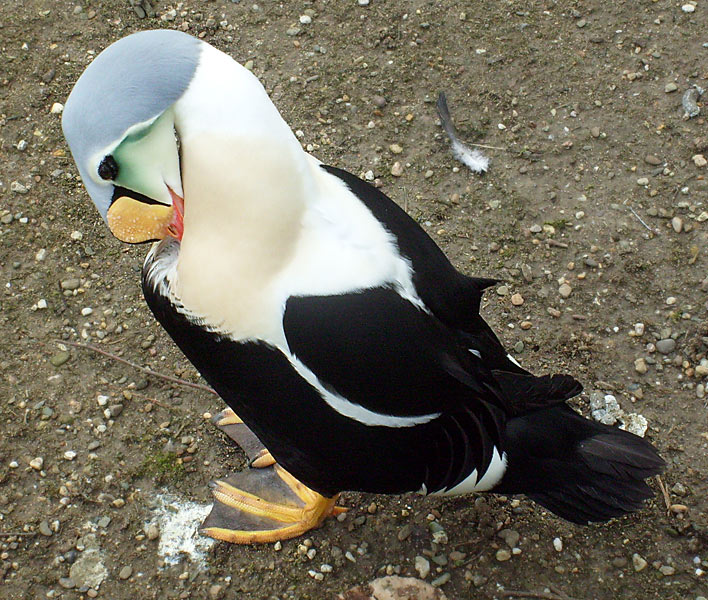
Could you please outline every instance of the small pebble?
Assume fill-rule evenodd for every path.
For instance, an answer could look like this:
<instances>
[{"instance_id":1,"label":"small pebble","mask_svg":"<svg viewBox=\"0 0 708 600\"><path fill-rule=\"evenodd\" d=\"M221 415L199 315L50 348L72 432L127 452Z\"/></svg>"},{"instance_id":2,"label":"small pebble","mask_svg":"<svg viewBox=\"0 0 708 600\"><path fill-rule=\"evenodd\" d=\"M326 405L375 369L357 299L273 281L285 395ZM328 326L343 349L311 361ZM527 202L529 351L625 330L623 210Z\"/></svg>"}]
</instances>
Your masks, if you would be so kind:
<instances>
[{"instance_id":1,"label":"small pebble","mask_svg":"<svg viewBox=\"0 0 708 600\"><path fill-rule=\"evenodd\" d=\"M439 587L443 585L449 581L451 577L450 573L445 572L447 573L444 573L440 576L432 581L431 580L431 585L434 587Z\"/></svg>"},{"instance_id":2,"label":"small pebble","mask_svg":"<svg viewBox=\"0 0 708 600\"><path fill-rule=\"evenodd\" d=\"M412 533L413 527L411 524L406 524L398 531L397 535L398 541L403 541L407 539L410 535Z\"/></svg>"},{"instance_id":3,"label":"small pebble","mask_svg":"<svg viewBox=\"0 0 708 600\"><path fill-rule=\"evenodd\" d=\"M495 557L497 561L501 562L508 561L511 557L512 556L510 551L506 549L499 549L496 553Z\"/></svg>"},{"instance_id":4,"label":"small pebble","mask_svg":"<svg viewBox=\"0 0 708 600\"><path fill-rule=\"evenodd\" d=\"M76 587L76 585L74 581L69 577L63 577L59 578L59 585L63 588L68 589L72 589Z\"/></svg>"},{"instance_id":5,"label":"small pebble","mask_svg":"<svg viewBox=\"0 0 708 600\"><path fill-rule=\"evenodd\" d=\"M97 525L101 528L103 529L107 528L110 524L112 519L108 516L103 516L97 521Z\"/></svg>"},{"instance_id":6,"label":"small pebble","mask_svg":"<svg viewBox=\"0 0 708 600\"><path fill-rule=\"evenodd\" d=\"M59 103L60 102L55 102L51 107L50 112L53 114L60 114L62 113L64 108L63 104Z\"/></svg>"},{"instance_id":7,"label":"small pebble","mask_svg":"<svg viewBox=\"0 0 708 600\"><path fill-rule=\"evenodd\" d=\"M36 457L29 462L30 467L31 467L36 470L41 470L43 466L44 461L42 457Z\"/></svg>"},{"instance_id":8,"label":"small pebble","mask_svg":"<svg viewBox=\"0 0 708 600\"><path fill-rule=\"evenodd\" d=\"M667 565L662 565L659 569L660 572L665 576L670 576L675 574L675 568L671 566Z\"/></svg>"},{"instance_id":9,"label":"small pebble","mask_svg":"<svg viewBox=\"0 0 708 600\"><path fill-rule=\"evenodd\" d=\"M159 536L159 529L157 524L156 523L153 523L149 524L145 532L149 540L154 540L158 538Z\"/></svg>"},{"instance_id":10,"label":"small pebble","mask_svg":"<svg viewBox=\"0 0 708 600\"><path fill-rule=\"evenodd\" d=\"M501 285L503 286L499 286L496 290L496 293L500 296L507 296L509 292L509 288L505 285Z\"/></svg>"},{"instance_id":11,"label":"small pebble","mask_svg":"<svg viewBox=\"0 0 708 600\"><path fill-rule=\"evenodd\" d=\"M397 154L401 154L403 149L402 148L399 144L395 143L389 146L389 149L392 153Z\"/></svg>"},{"instance_id":12,"label":"small pebble","mask_svg":"<svg viewBox=\"0 0 708 600\"><path fill-rule=\"evenodd\" d=\"M561 538L557 537L553 539L553 546L556 552L561 552L563 549L563 543Z\"/></svg>"},{"instance_id":13,"label":"small pebble","mask_svg":"<svg viewBox=\"0 0 708 600\"><path fill-rule=\"evenodd\" d=\"M430 562L424 557L419 555L415 557L414 565L415 569L418 573L421 579L425 579L430 572Z\"/></svg>"},{"instance_id":14,"label":"small pebble","mask_svg":"<svg viewBox=\"0 0 708 600\"><path fill-rule=\"evenodd\" d=\"M215 584L209 587L209 597L213 600L217 600L221 597L223 589L223 585Z\"/></svg>"},{"instance_id":15,"label":"small pebble","mask_svg":"<svg viewBox=\"0 0 708 600\"><path fill-rule=\"evenodd\" d=\"M125 565L120 571L118 575L118 576L121 580L125 580L129 579L132 574L133 570L131 566L129 565Z\"/></svg>"},{"instance_id":16,"label":"small pebble","mask_svg":"<svg viewBox=\"0 0 708 600\"><path fill-rule=\"evenodd\" d=\"M640 177L642 178L638 178L636 183L641 186L645 186L649 184L649 179L646 177Z\"/></svg>"},{"instance_id":17,"label":"small pebble","mask_svg":"<svg viewBox=\"0 0 708 600\"><path fill-rule=\"evenodd\" d=\"M695 5L687 3L687 4L682 5L681 10L686 13L693 13L695 10Z\"/></svg>"},{"instance_id":18,"label":"small pebble","mask_svg":"<svg viewBox=\"0 0 708 600\"><path fill-rule=\"evenodd\" d=\"M563 298L567 298L571 295L572 291L572 289L570 285L566 283L564 283L559 287L558 292Z\"/></svg>"},{"instance_id":19,"label":"small pebble","mask_svg":"<svg viewBox=\"0 0 708 600\"><path fill-rule=\"evenodd\" d=\"M671 224L673 229L676 233L680 233L682 230L683 226L683 222L681 218L679 217L673 217L671 221Z\"/></svg>"},{"instance_id":20,"label":"small pebble","mask_svg":"<svg viewBox=\"0 0 708 600\"><path fill-rule=\"evenodd\" d=\"M669 354L675 350L676 344L676 340L669 338L663 339L656 342L656 348L658 352L665 355Z\"/></svg>"},{"instance_id":21,"label":"small pebble","mask_svg":"<svg viewBox=\"0 0 708 600\"><path fill-rule=\"evenodd\" d=\"M72 291L78 289L80 285L80 280L77 278L70 278L60 282L60 285L63 290L67 290Z\"/></svg>"},{"instance_id":22,"label":"small pebble","mask_svg":"<svg viewBox=\"0 0 708 600\"><path fill-rule=\"evenodd\" d=\"M665 93L668 93L675 92L678 88L677 84L673 82L670 82L665 85L664 89Z\"/></svg>"},{"instance_id":23,"label":"small pebble","mask_svg":"<svg viewBox=\"0 0 708 600\"><path fill-rule=\"evenodd\" d=\"M70 353L67 351L59 351L49 358L51 364L55 367L60 367L68 361L70 357Z\"/></svg>"},{"instance_id":24,"label":"small pebble","mask_svg":"<svg viewBox=\"0 0 708 600\"><path fill-rule=\"evenodd\" d=\"M647 565L647 561L643 557L636 553L632 554L632 561L635 572L639 572L643 570Z\"/></svg>"},{"instance_id":25,"label":"small pebble","mask_svg":"<svg viewBox=\"0 0 708 600\"><path fill-rule=\"evenodd\" d=\"M676 482L671 488L671 492L679 496L685 496L687 492L687 490L685 486L681 483L680 482Z\"/></svg>"},{"instance_id":26,"label":"small pebble","mask_svg":"<svg viewBox=\"0 0 708 600\"><path fill-rule=\"evenodd\" d=\"M511 529L502 529L497 535L504 540L507 545L511 548L516 547L518 543L520 538L520 534L516 531Z\"/></svg>"},{"instance_id":27,"label":"small pebble","mask_svg":"<svg viewBox=\"0 0 708 600\"><path fill-rule=\"evenodd\" d=\"M30 189L26 186L17 181L13 181L10 185L10 190L15 193L22 194L26 194L29 190Z\"/></svg>"},{"instance_id":28,"label":"small pebble","mask_svg":"<svg viewBox=\"0 0 708 600\"><path fill-rule=\"evenodd\" d=\"M708 161L703 154L696 154L691 159L697 167L705 167L708 163Z\"/></svg>"},{"instance_id":29,"label":"small pebble","mask_svg":"<svg viewBox=\"0 0 708 600\"><path fill-rule=\"evenodd\" d=\"M396 161L392 166L390 171L392 176L396 177L400 177L403 173L403 168L402 164L398 161Z\"/></svg>"},{"instance_id":30,"label":"small pebble","mask_svg":"<svg viewBox=\"0 0 708 600\"><path fill-rule=\"evenodd\" d=\"M635 371L640 374L644 374L648 372L648 367L645 359L643 358L639 358L634 361L634 363Z\"/></svg>"},{"instance_id":31,"label":"small pebble","mask_svg":"<svg viewBox=\"0 0 708 600\"><path fill-rule=\"evenodd\" d=\"M69 460L70 461L75 459L77 455L77 452L72 450L67 450L69 451L64 452L63 456L65 460Z\"/></svg>"},{"instance_id":32,"label":"small pebble","mask_svg":"<svg viewBox=\"0 0 708 600\"><path fill-rule=\"evenodd\" d=\"M48 521L44 520L42 521L41 521L38 528L40 533L44 536L48 537L52 535L52 531L48 522Z\"/></svg>"},{"instance_id":33,"label":"small pebble","mask_svg":"<svg viewBox=\"0 0 708 600\"><path fill-rule=\"evenodd\" d=\"M520 293L516 293L511 296L511 301L512 305L516 306L520 306L524 304L524 299Z\"/></svg>"},{"instance_id":34,"label":"small pebble","mask_svg":"<svg viewBox=\"0 0 708 600\"><path fill-rule=\"evenodd\" d=\"M656 166L660 165L661 164L661 160L657 157L654 155L647 155L645 158L645 162L651 165Z\"/></svg>"},{"instance_id":35,"label":"small pebble","mask_svg":"<svg viewBox=\"0 0 708 600\"><path fill-rule=\"evenodd\" d=\"M122 412L123 410L123 405L121 404L114 404L116 405L111 405L108 410L111 417L114 418L118 417Z\"/></svg>"}]
</instances>

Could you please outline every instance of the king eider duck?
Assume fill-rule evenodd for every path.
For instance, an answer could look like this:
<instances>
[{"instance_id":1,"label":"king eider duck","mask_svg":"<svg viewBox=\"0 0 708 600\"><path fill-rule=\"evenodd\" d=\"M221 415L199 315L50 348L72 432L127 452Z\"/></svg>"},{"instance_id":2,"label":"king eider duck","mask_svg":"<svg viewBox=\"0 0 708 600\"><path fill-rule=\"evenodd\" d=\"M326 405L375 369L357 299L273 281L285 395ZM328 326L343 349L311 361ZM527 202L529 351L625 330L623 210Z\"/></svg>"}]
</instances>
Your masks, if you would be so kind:
<instances>
[{"instance_id":1,"label":"king eider duck","mask_svg":"<svg viewBox=\"0 0 708 600\"><path fill-rule=\"evenodd\" d=\"M202 530L207 536L238 543L265 542L301 535L334 513L339 492L462 494L483 491L526 495L559 516L576 523L602 521L639 509L652 492L644 480L660 471L663 462L649 442L629 433L584 419L565 403L581 392L581 385L569 375L534 376L513 361L479 313L481 294L495 281L461 275L419 225L382 192L344 170L323 164L303 150L255 76L221 51L185 33L164 30L139 32L118 41L99 54L78 80L65 105L62 127L86 189L114 236L127 243L155 242L145 260L142 277L143 296L160 324L228 406L217 422L225 431L248 430L254 467L212 484L216 503Z\"/></svg>"}]
</instances>

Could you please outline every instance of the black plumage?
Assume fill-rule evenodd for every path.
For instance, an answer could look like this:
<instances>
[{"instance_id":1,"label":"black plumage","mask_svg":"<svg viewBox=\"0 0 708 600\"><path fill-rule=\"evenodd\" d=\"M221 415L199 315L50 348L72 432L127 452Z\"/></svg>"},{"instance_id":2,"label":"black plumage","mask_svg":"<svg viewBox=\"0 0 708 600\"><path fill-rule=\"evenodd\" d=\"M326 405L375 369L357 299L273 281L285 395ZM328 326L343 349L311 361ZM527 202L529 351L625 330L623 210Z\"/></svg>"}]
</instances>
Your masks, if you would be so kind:
<instances>
[{"instance_id":1,"label":"black plumage","mask_svg":"<svg viewBox=\"0 0 708 600\"><path fill-rule=\"evenodd\" d=\"M143 280L144 295L156 317L214 389L250 427L281 465L311 488L328 497L344 489L394 494L422 489L430 492L450 490L477 471L477 482L492 464L494 452L506 453L506 471L493 482L492 491L523 493L574 523L603 520L638 508L650 491L642 479L658 471L663 463L650 444L636 436L586 420L565 405L565 401L581 392L581 385L569 375L535 377L510 360L499 340L479 314L481 294L494 280L467 277L458 272L426 233L408 215L380 191L341 169L322 167L327 173L342 180L394 238L400 254L411 264L414 286L424 306L417 306L390 285L328 296L306 295L290 296L284 308L283 327L291 356L259 340L237 341L205 328L174 305L151 275L154 267L176 242L170 241L146 263ZM419 421L404 425L380 425L346 415L304 378L292 361L299 361L314 374L326 393L345 400L355 410Z\"/></svg>"}]
</instances>

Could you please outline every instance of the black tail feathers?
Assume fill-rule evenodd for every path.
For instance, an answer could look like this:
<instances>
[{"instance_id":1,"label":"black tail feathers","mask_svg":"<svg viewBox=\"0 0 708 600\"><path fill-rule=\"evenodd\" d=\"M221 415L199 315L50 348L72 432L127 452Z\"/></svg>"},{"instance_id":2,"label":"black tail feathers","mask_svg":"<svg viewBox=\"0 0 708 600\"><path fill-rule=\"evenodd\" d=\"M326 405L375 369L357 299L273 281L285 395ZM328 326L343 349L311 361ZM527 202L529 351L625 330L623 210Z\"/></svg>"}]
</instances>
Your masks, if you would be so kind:
<instances>
[{"instance_id":1,"label":"black tail feathers","mask_svg":"<svg viewBox=\"0 0 708 600\"><path fill-rule=\"evenodd\" d=\"M508 493L523 493L556 514L572 522L582 524L610 519L641 508L644 500L654 496L651 488L646 484L645 479L663 470L664 462L650 443L630 433L585 419L563 404L511 419L507 424L505 439L508 468L502 480L492 491Z\"/></svg>"}]
</instances>

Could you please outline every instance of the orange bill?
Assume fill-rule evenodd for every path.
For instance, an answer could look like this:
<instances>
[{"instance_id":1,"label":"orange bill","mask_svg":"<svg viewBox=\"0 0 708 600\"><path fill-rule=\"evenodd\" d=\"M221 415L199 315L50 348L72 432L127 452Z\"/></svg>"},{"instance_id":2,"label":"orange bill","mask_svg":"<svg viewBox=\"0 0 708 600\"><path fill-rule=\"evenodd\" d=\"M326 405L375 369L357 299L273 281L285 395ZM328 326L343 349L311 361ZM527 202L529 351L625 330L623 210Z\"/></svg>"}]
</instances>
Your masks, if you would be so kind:
<instances>
[{"instance_id":1,"label":"orange bill","mask_svg":"<svg viewBox=\"0 0 708 600\"><path fill-rule=\"evenodd\" d=\"M107 214L108 225L113 235L123 242L138 243L165 238L170 233L168 229L173 219L173 207L161 204L149 204L139 201L127 196L121 196L112 203Z\"/></svg>"}]
</instances>

